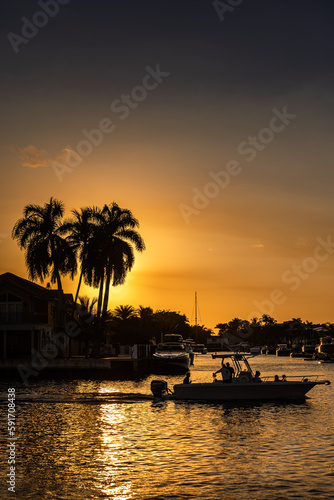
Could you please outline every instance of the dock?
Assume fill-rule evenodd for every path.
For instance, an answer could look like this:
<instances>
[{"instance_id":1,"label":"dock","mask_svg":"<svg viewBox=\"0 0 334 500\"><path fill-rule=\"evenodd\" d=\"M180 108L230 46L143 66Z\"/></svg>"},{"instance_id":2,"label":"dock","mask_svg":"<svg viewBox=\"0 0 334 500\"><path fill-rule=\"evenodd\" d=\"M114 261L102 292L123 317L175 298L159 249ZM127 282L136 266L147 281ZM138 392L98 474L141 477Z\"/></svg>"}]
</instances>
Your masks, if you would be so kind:
<instances>
[{"instance_id":1,"label":"dock","mask_svg":"<svg viewBox=\"0 0 334 500\"><path fill-rule=\"evenodd\" d=\"M76 357L47 359L41 356L33 359L0 359L0 380L22 379L23 383L29 383L35 378L80 379L108 379L112 380L123 379L134 379L150 374L150 357L146 356L136 357L129 355L121 355L113 357L95 358Z\"/></svg>"}]
</instances>

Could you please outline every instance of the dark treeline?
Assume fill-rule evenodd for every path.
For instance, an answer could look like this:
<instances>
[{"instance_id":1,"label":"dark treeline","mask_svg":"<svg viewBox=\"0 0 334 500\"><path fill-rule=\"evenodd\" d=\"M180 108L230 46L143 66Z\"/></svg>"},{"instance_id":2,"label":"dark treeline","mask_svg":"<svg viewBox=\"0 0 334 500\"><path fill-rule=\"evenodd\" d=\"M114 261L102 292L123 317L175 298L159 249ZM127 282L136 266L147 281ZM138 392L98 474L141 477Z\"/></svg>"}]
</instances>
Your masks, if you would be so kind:
<instances>
[{"instance_id":1,"label":"dark treeline","mask_svg":"<svg viewBox=\"0 0 334 500\"><path fill-rule=\"evenodd\" d=\"M113 310L108 310L105 324L103 330L99 332L98 323L96 320L96 299L91 300L86 297L78 297L81 304L81 311L80 315L82 323L86 323L86 327L82 324L82 330L85 340L101 343L132 345L136 343L160 343L163 335L167 333L177 333L182 335L184 339L191 338L195 340L199 343L206 343L207 338L212 334L211 330L202 325L192 326L187 317L179 312L168 310L154 310L150 307L139 306L137 309L130 305L119 305ZM83 311L91 315L92 321L88 323L85 320L85 316L82 312Z\"/></svg>"},{"instance_id":2,"label":"dark treeline","mask_svg":"<svg viewBox=\"0 0 334 500\"><path fill-rule=\"evenodd\" d=\"M215 328L219 330L218 336L227 337L233 342L247 342L252 345L263 345L274 346L279 343L287 343L291 345L297 343L313 342L317 343L322 336L334 334L334 324L330 323L314 324L308 321L304 322L299 318L293 318L280 324L271 316L265 314L260 318L254 318L250 321L235 318L227 323L218 323Z\"/></svg>"},{"instance_id":3,"label":"dark treeline","mask_svg":"<svg viewBox=\"0 0 334 500\"><path fill-rule=\"evenodd\" d=\"M182 335L184 339L190 338L199 343L207 344L208 338L228 340L229 345L246 342L251 346L275 346L279 343L287 343L291 347L303 344L307 342L317 344L321 336L334 335L334 324L329 323L319 324L314 324L308 321L304 322L299 318L293 318L289 321L279 323L269 315L264 315L260 318L253 318L251 322L234 317L230 322L217 324L218 334L203 325L191 325L186 315L179 312L168 310L154 310L150 307L139 306L137 309L130 305L119 305L113 310L108 310L105 327L99 336L98 328L95 324L97 299L91 301L86 297L80 297L81 308L90 314L93 320L86 329L86 340L100 345L104 343L127 345L132 345L136 343L160 343L165 333L177 333ZM86 327L82 326L83 334L84 336Z\"/></svg>"}]
</instances>

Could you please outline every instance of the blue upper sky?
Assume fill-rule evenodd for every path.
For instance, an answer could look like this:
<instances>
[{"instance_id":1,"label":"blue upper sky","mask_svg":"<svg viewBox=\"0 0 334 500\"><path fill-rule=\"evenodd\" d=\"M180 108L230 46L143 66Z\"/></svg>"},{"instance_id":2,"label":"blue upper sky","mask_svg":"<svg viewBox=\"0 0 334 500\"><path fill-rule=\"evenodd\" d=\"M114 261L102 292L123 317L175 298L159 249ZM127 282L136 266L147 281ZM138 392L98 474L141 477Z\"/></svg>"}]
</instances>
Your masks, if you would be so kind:
<instances>
[{"instance_id":1,"label":"blue upper sky","mask_svg":"<svg viewBox=\"0 0 334 500\"><path fill-rule=\"evenodd\" d=\"M44 203L52 196L62 199L68 209L114 201L133 210L146 229L147 251L138 261L139 278L128 286L135 286L144 276L149 280L141 289L144 305L153 305L157 296L164 297L156 306L180 309L196 287L206 299L211 322L218 322L233 316L247 317L256 302L266 299L274 289L290 290L280 277L295 264L313 255L318 237L326 238L333 228L333 157L334 103L333 92L334 4L328 0L229 0L217 2L192 0L157 1L55 0L26 1L8 0L1 4L1 40L2 76L0 87L2 100L1 137L0 234L7 236L26 203ZM296 292L273 312L279 317L304 316L309 310L313 318L331 315L330 280L334 275L329 259ZM52 167L52 161L63 162L70 149L80 153L85 134L97 129L104 120L112 120L115 130L104 134L100 144L93 146L77 167L65 171L60 182ZM24 275L24 259L9 238L2 238L0 272L11 271ZM234 172L227 187L207 185L231 160L240 163L240 175ZM142 100L138 89L153 70L164 75L156 89L146 90ZM128 110L126 119L111 106L134 93L139 99ZM268 129L276 116L274 111L295 117L278 132ZM140 293L137 288L131 295L121 295L120 300L129 302ZM249 144L259 135L265 141L255 148ZM167 246L171 252L168 260L159 258ZM314 289L321 298L321 308L314 300ZM244 154L250 146L254 153ZM210 196L203 200L204 189ZM186 221L184 206L190 215Z\"/></svg>"}]
</instances>

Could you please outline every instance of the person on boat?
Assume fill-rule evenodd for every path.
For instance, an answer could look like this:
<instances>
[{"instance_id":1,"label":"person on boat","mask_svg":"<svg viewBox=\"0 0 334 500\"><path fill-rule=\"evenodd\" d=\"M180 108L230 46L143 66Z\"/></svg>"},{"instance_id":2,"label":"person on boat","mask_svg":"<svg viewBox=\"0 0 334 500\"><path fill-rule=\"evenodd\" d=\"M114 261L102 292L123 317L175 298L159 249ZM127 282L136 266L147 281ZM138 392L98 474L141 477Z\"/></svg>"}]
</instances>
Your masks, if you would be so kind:
<instances>
[{"instance_id":1,"label":"person on boat","mask_svg":"<svg viewBox=\"0 0 334 500\"><path fill-rule=\"evenodd\" d=\"M185 377L183 381L183 384L189 384L191 383L190 378L190 374L191 376L190 372L187 372Z\"/></svg>"},{"instance_id":2,"label":"person on boat","mask_svg":"<svg viewBox=\"0 0 334 500\"><path fill-rule=\"evenodd\" d=\"M274 382L279 382L280 380L278 376L279 375L275 375L274 380Z\"/></svg>"},{"instance_id":3,"label":"person on boat","mask_svg":"<svg viewBox=\"0 0 334 500\"><path fill-rule=\"evenodd\" d=\"M225 365L228 370L229 370L230 374L230 378L232 379L234 377L235 373L234 368L231 366L230 366L229 362L226 362Z\"/></svg>"},{"instance_id":4,"label":"person on boat","mask_svg":"<svg viewBox=\"0 0 334 500\"><path fill-rule=\"evenodd\" d=\"M213 374L214 376L218 373L221 373L223 382L226 383L230 383L232 382L231 375L230 371L228 369L224 364L222 361L222 367Z\"/></svg>"},{"instance_id":5,"label":"person on boat","mask_svg":"<svg viewBox=\"0 0 334 500\"><path fill-rule=\"evenodd\" d=\"M287 378L285 374L283 374L282 377L282 382L286 382L287 380Z\"/></svg>"},{"instance_id":6,"label":"person on boat","mask_svg":"<svg viewBox=\"0 0 334 500\"><path fill-rule=\"evenodd\" d=\"M260 376L261 375L259 371L256 371L255 375L253 379L253 382L259 383L263 381L261 379Z\"/></svg>"}]
</instances>

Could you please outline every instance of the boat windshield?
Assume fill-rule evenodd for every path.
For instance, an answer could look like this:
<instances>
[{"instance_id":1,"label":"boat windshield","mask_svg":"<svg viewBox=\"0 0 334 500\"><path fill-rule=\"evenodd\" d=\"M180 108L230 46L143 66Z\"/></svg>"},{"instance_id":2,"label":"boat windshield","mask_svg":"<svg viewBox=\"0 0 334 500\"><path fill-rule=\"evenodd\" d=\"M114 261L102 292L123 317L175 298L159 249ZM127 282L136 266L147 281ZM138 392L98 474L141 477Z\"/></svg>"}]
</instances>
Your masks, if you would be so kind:
<instances>
[{"instance_id":1,"label":"boat windshield","mask_svg":"<svg viewBox=\"0 0 334 500\"><path fill-rule=\"evenodd\" d=\"M184 351L185 349L184 345L183 344L175 343L167 343L169 342L165 343L160 346L159 347L159 351Z\"/></svg>"},{"instance_id":2,"label":"boat windshield","mask_svg":"<svg viewBox=\"0 0 334 500\"><path fill-rule=\"evenodd\" d=\"M178 334L166 334L164 337L164 343L171 342L177 342L181 343L183 342L183 338L182 335Z\"/></svg>"}]
</instances>

